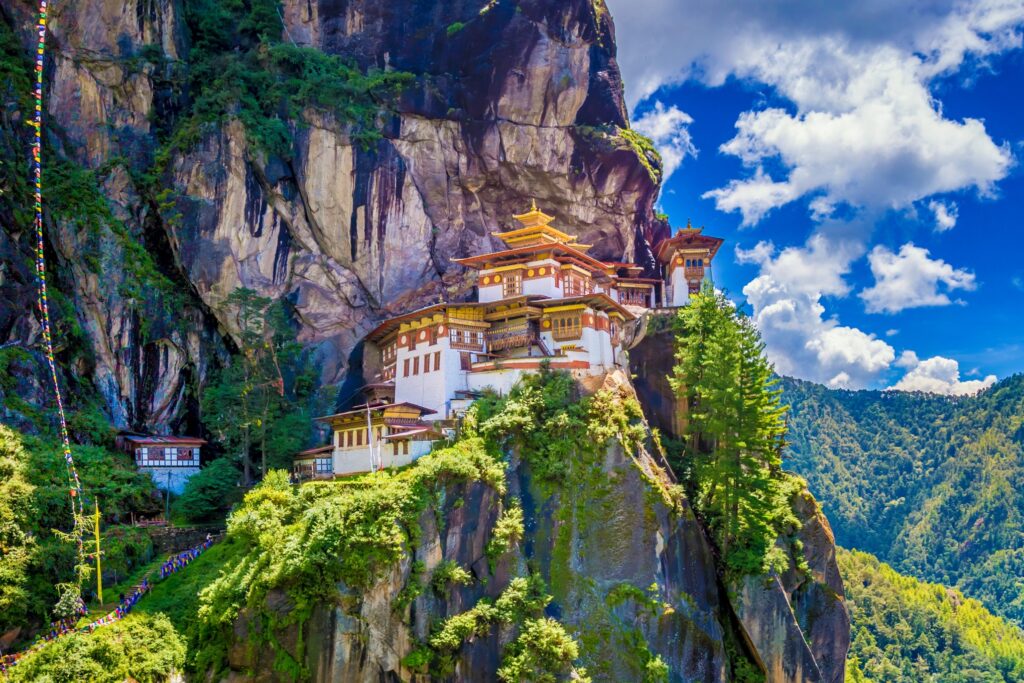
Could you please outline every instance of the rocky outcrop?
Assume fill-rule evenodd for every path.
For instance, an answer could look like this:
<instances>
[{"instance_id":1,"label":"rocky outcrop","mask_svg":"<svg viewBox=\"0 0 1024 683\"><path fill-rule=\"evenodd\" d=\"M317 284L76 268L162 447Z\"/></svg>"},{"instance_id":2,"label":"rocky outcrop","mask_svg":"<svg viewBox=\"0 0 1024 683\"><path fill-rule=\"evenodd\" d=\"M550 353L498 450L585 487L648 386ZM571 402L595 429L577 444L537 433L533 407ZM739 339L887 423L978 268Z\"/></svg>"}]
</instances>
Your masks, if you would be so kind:
<instances>
[{"instance_id":1,"label":"rocky outcrop","mask_svg":"<svg viewBox=\"0 0 1024 683\"><path fill-rule=\"evenodd\" d=\"M95 382L116 425L164 429L186 418L190 390L219 349L201 334L214 329L230 337L236 326L224 298L239 286L292 303L300 340L316 351L326 382L340 381L359 338L382 318L444 298L456 299L469 293L461 270L451 259L495 248L491 233L506 226L533 199L602 257L649 260L649 243L668 229L651 211L659 183L658 160L646 158L616 133L628 126L617 65L612 20L601 0L418 3L363 0L283 1L284 40L355 60L361 66L401 70L415 77L383 124L384 139L364 150L329 113L307 111L290 125L294 143L288 159L253 150L237 119L206 130L195 145L175 152L159 185L169 204L158 209L129 183L151 167L159 133L191 106L181 75L188 69L189 43L184 4L177 0L102 0L88 3L56 3L51 16L46 106L49 136L62 152L86 168L107 168L112 161L128 170L107 175L102 189L136 241L160 253L159 265L190 299L184 309L168 312L165 323L187 320L186 332L139 335L138 304L119 295L126 255L108 244L103 270L84 275L74 256L90 237L75 221L56 221L50 231L62 278L88 334ZM4 0L4 14L19 30L30 54L32 3ZM25 336L21 322L0 329L0 334Z\"/></svg>"},{"instance_id":2,"label":"rocky outcrop","mask_svg":"<svg viewBox=\"0 0 1024 683\"><path fill-rule=\"evenodd\" d=\"M802 524L798 537L801 543L800 556L807 565L807 571L797 571L794 565L782 576L748 577L739 585L733 586L735 611L759 661L768 674L768 681L821 681L825 683L842 683L845 677L845 661L850 642L850 619L845 603L845 594L837 563L834 537L827 521L811 494L805 490L793 500L794 511Z\"/></svg>"},{"instance_id":3,"label":"rocky outcrop","mask_svg":"<svg viewBox=\"0 0 1024 683\"><path fill-rule=\"evenodd\" d=\"M805 490L792 500L794 513L802 525L796 536L801 545L799 550L783 543L791 559L790 570L779 576L749 576L729 588L734 609L745 639L760 666L767 672L769 681L818 681L840 683L844 680L846 655L850 641L850 621L836 558L835 539L828 521L811 494ZM630 351L630 365L639 399L652 426L673 439L680 435L685 419L685 406L677 399L668 382L674 363L672 323L665 315L650 315L640 322L638 338ZM800 558L806 563L807 571L798 571L795 566Z\"/></svg>"},{"instance_id":4,"label":"rocky outcrop","mask_svg":"<svg viewBox=\"0 0 1024 683\"><path fill-rule=\"evenodd\" d=\"M318 603L303 626L287 626L272 638L294 660L303 661L313 681L433 681L408 658L447 618L468 611L483 598L497 599L515 576L541 575L553 599L545 612L565 625L580 644L580 663L594 681L643 681L654 661L665 667L670 681L726 682L743 666L763 669L770 683L842 682L849 639L849 626L829 528L809 493L800 495L793 505L804 526L799 532L807 568L800 570L792 548L790 569L780 575L749 577L739 585L724 586L711 544L684 497L673 487L672 475L643 446L628 452L615 442L602 452L570 454L567 474L560 485L539 480L524 452L510 451L505 497L483 482L448 484L419 518L416 546L363 592L339 584L337 600ZM236 680L276 680L273 648L248 646L253 630L284 622L295 607L282 591L271 591L259 609L245 609L237 621L229 659ZM517 627L497 625L468 639L458 651L450 681L493 681ZM523 537L514 549L496 559L486 554L501 508L517 504L524 513ZM442 595L428 586L408 598L410 586L426 581L443 561L469 570L474 580L467 586L452 586ZM629 387L623 376L612 376L605 386Z\"/></svg>"}]
</instances>

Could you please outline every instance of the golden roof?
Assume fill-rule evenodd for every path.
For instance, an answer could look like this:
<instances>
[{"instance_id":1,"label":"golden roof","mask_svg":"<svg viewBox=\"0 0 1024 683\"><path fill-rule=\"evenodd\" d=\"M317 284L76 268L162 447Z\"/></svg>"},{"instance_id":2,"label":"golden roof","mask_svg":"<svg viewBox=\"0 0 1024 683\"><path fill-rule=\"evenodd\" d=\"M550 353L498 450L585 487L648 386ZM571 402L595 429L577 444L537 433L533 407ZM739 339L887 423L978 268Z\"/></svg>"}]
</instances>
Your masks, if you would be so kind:
<instances>
[{"instance_id":1,"label":"golden roof","mask_svg":"<svg viewBox=\"0 0 1024 683\"><path fill-rule=\"evenodd\" d=\"M542 212L537 208L535 200L531 200L531 207L528 212L512 216L523 226L511 230L492 233L511 247L531 246L537 244L564 244L581 251L588 249L591 245L580 244L575 241L575 237L553 227L549 224L555 217Z\"/></svg>"}]
</instances>

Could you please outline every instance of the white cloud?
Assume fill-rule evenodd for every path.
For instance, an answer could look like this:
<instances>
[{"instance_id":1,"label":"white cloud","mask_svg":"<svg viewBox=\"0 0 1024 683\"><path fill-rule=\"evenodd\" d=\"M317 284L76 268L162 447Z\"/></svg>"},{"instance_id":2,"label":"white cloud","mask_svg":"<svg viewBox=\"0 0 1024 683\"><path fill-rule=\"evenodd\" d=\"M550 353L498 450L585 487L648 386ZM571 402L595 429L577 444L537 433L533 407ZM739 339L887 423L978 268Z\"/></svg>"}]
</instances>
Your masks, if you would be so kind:
<instances>
[{"instance_id":1,"label":"white cloud","mask_svg":"<svg viewBox=\"0 0 1024 683\"><path fill-rule=\"evenodd\" d=\"M1024 4L1017 0L992 0L895 3L888 0L865 0L855 3L825 3L803 0L783 5L755 0L699 0L683 3L667 0L610 0L617 27L619 55L631 108L663 86L691 79L715 87L731 76L765 84L793 106L786 109L776 107L740 114L735 135L720 150L741 159L752 172L707 193L722 211L740 211L745 224L754 224L773 209L806 196L813 202L813 213L820 218L840 204L872 208L904 207L934 194L972 188L989 195L1013 163L1008 145L994 143L980 120L969 118L959 121L946 118L930 90L931 79L957 70L967 59L978 60L1021 45Z\"/></svg>"},{"instance_id":2,"label":"white cloud","mask_svg":"<svg viewBox=\"0 0 1024 683\"><path fill-rule=\"evenodd\" d=\"M895 328L886 329L885 336L890 337L897 335L899 333L899 329Z\"/></svg>"},{"instance_id":3,"label":"white cloud","mask_svg":"<svg viewBox=\"0 0 1024 683\"><path fill-rule=\"evenodd\" d=\"M768 356L780 373L825 383L838 387L860 388L871 385L895 360L895 351L889 344L859 329L842 325L834 318L826 318L822 298L827 295L844 296L850 289L844 277L849 271L850 264L863 253L863 246L846 238L846 226L836 223L813 235L804 247L789 247L776 254L770 244L762 242L750 250L737 250L737 259L760 264L760 274L742 290L753 310L753 317L764 339Z\"/></svg>"},{"instance_id":4,"label":"white cloud","mask_svg":"<svg viewBox=\"0 0 1024 683\"><path fill-rule=\"evenodd\" d=\"M651 139L661 156L663 163L663 183L680 166L686 157L697 157L698 151L693 142L688 126L693 123L693 118L675 106L666 107L661 101L656 101L653 108L632 121L632 128Z\"/></svg>"},{"instance_id":5,"label":"white cloud","mask_svg":"<svg viewBox=\"0 0 1024 683\"><path fill-rule=\"evenodd\" d=\"M916 367L920 362L916 353L911 350L904 350L895 363L896 367L909 368Z\"/></svg>"},{"instance_id":6,"label":"white cloud","mask_svg":"<svg viewBox=\"0 0 1024 683\"><path fill-rule=\"evenodd\" d=\"M941 284L949 291L957 289L972 290L976 287L974 274L962 269L956 269L941 259L930 259L928 250L906 242L896 254L880 244L868 254L868 259L876 284L860 293L860 297L864 300L868 313L896 313L905 309L926 306L944 306L952 303L947 293L938 291Z\"/></svg>"},{"instance_id":7,"label":"white cloud","mask_svg":"<svg viewBox=\"0 0 1024 683\"><path fill-rule=\"evenodd\" d=\"M973 394L994 384L997 379L994 375L989 375L982 380L960 381L959 363L955 360L939 356L934 356L923 361L915 362L904 376L889 389L908 391L918 391L948 395L962 395Z\"/></svg>"},{"instance_id":8,"label":"white cloud","mask_svg":"<svg viewBox=\"0 0 1024 683\"><path fill-rule=\"evenodd\" d=\"M933 212L935 219L934 231L939 232L944 232L950 230L955 226L958 219L958 205L954 202L947 203L936 200L931 200L928 205L929 210Z\"/></svg>"},{"instance_id":9,"label":"white cloud","mask_svg":"<svg viewBox=\"0 0 1024 683\"><path fill-rule=\"evenodd\" d=\"M754 247L748 250L744 250L737 244L734 249L736 262L740 264L762 264L769 260L776 250L773 242L762 240L757 243Z\"/></svg>"}]
</instances>

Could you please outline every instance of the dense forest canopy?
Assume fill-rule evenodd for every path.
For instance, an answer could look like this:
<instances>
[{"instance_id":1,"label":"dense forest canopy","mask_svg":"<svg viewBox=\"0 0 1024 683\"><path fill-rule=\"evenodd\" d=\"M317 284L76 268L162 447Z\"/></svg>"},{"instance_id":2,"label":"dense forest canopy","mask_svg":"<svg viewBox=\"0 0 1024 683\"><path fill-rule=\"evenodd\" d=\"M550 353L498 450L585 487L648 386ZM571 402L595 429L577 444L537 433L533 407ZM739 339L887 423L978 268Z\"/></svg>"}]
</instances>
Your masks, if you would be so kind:
<instances>
[{"instance_id":1,"label":"dense forest canopy","mask_svg":"<svg viewBox=\"0 0 1024 683\"><path fill-rule=\"evenodd\" d=\"M1024 375L1017 374L975 397L951 398L916 393L867 391L835 391L816 384L785 379L783 400L791 405L786 466L804 476L831 521L839 545L871 552L905 574L961 588L967 596L982 600L990 610L1021 623L1024 615L1024 495L1017 484L1024 473Z\"/></svg>"},{"instance_id":2,"label":"dense forest canopy","mask_svg":"<svg viewBox=\"0 0 1024 683\"><path fill-rule=\"evenodd\" d=\"M1007 683L1024 679L1024 631L992 614L976 600L966 598L960 591L902 575L869 554L841 549L839 556L852 622L852 642L846 679L852 683L871 681L890 683Z\"/></svg>"}]
</instances>

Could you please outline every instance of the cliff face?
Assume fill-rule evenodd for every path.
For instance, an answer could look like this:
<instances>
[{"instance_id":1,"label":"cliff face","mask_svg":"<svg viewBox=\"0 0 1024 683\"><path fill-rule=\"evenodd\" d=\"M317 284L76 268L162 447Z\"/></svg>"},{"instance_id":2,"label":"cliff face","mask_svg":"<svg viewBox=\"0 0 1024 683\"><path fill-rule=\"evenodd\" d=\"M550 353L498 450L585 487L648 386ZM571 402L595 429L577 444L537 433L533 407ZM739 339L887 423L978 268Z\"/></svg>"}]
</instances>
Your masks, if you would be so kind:
<instances>
[{"instance_id":1,"label":"cliff face","mask_svg":"<svg viewBox=\"0 0 1024 683\"><path fill-rule=\"evenodd\" d=\"M489 234L504 226L533 199L604 258L649 260L649 244L668 229L651 212L659 182L659 165L617 133L628 126L616 62L613 23L602 2L455 2L288 0L281 4L282 40L354 59L360 66L402 70L414 78L382 125L383 139L364 150L331 115L308 110L288 124L293 140L289 159L254 150L237 119L204 129L194 145L175 150L159 180L160 202L137 191L138 178L151 168L159 130L187 110L191 98L179 75L189 69L190 41L181 0L103 0L88 3L54 3L51 14L46 106L50 141L86 169L105 169L101 189L123 229L88 229L75 215L55 216L49 235L60 278L87 333L92 376L116 424L167 428L186 417L189 384L202 377L221 344L216 331L229 336L237 327L224 298L240 285L292 303L300 340L316 350L327 382L340 380L359 339L383 317L466 293L461 270L451 259L497 247ZM125 249L124 234L144 247L185 298L174 306L144 306L124 294L133 256ZM3 0L3 16L20 31L26 48L30 45L32 5L24 0ZM20 317L0 328L0 340L33 341ZM8 300L24 316L33 291L28 286ZM86 246L99 251L103 268L86 267L80 256Z\"/></svg>"},{"instance_id":2,"label":"cliff face","mask_svg":"<svg viewBox=\"0 0 1024 683\"><path fill-rule=\"evenodd\" d=\"M821 680L830 683L840 683L844 680L846 655L850 644L850 622L843 585L836 560L835 538L828 520L810 492L805 489L792 503L794 512L802 525L798 535L807 572L798 572L792 568L780 576L747 578L742 582L728 586L736 615L741 623L745 638L771 681ZM630 351L630 370L636 378L637 395L652 426L668 437L678 437L684 425L685 407L676 399L668 381L674 364L673 335L663 323L658 327L649 327L646 333Z\"/></svg>"},{"instance_id":3,"label":"cliff face","mask_svg":"<svg viewBox=\"0 0 1024 683\"><path fill-rule=\"evenodd\" d=\"M484 482L448 484L419 517L415 543L395 566L380 572L370 588L355 591L340 583L337 600L319 602L304 625L287 627L271 635L277 647L252 646L253 630L286 619L296 609L283 590L271 590L260 605L247 607L235 623L229 657L233 680L274 680L287 678L273 669L278 647L305 665L313 681L359 682L439 680L410 665L409 654L431 637L446 618L466 613L482 599L497 600L515 576L540 575L553 598L545 613L563 623L580 644L580 663L595 682L653 680L722 682L734 679L739 666L763 670L769 683L843 682L849 629L831 534L809 493L792 502L804 525L801 533L808 570L798 570L795 560L782 576L752 576L740 585L724 585L717 570L714 553L686 500L671 494L671 475L643 444L629 449L614 441L598 453L570 453L564 482L553 486L542 480L526 452L511 450L505 496ZM517 631L514 625L475 630L456 652L453 672L441 680L492 682ZM523 509L523 536L511 551L496 559L487 552L503 509L515 506ZM426 588L405 606L402 601L410 586L433 575L444 562L467 569L473 581L466 586L452 586L442 593ZM623 377L613 377L605 386L629 387ZM666 678L653 674L660 660Z\"/></svg>"}]
</instances>

